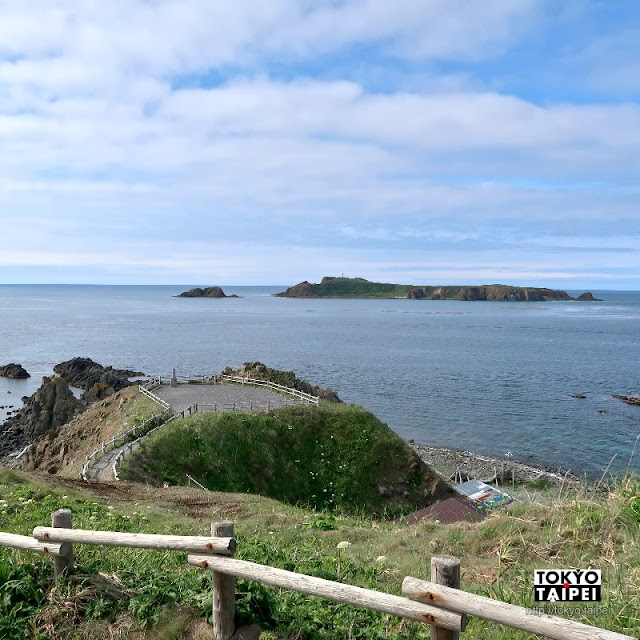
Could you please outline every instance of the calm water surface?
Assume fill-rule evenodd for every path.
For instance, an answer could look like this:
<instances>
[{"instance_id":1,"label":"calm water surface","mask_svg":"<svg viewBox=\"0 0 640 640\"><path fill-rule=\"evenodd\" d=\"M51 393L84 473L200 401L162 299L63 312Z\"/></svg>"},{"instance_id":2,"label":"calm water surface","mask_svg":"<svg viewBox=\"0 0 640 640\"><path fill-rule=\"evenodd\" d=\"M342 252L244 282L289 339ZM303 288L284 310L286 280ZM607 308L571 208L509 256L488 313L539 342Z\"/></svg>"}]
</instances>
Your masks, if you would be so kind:
<instances>
[{"instance_id":1,"label":"calm water surface","mask_svg":"<svg viewBox=\"0 0 640 640\"><path fill-rule=\"evenodd\" d=\"M510 451L518 459L561 466L596 476L611 462L612 470L639 469L640 451L631 459L632 448L640 432L640 409L611 398L611 394L640 395L637 364L640 360L640 292L593 292L605 302L516 303L385 300L284 299L270 296L286 287L225 287L225 292L244 296L239 299L180 299L172 297L190 286L105 286L1 285L0 290L0 364L19 361L33 376L29 381L0 380L0 405L19 404L21 396L31 394L56 363L76 356L88 356L101 363L168 375L174 366L179 373L197 375L256 360L276 368L291 370L312 382L335 389L344 400L366 406L402 436L436 446L452 447L501 456ZM574 399L574 394L585 394L587 399Z\"/></svg>"}]
</instances>

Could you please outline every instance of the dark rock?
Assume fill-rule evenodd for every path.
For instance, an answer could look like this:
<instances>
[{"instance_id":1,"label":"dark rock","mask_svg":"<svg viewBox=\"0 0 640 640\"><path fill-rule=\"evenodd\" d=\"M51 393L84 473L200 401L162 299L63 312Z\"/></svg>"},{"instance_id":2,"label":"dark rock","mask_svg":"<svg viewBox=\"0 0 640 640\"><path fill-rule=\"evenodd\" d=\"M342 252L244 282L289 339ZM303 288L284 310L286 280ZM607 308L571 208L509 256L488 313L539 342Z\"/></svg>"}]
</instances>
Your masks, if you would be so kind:
<instances>
[{"instance_id":1,"label":"dark rock","mask_svg":"<svg viewBox=\"0 0 640 640\"><path fill-rule=\"evenodd\" d=\"M0 437L0 459L37 440L47 437L53 436L59 427L68 422L84 408L83 403L76 399L72 392L66 379L58 377L44 377L41 387L30 397L25 399L25 406L5 421L3 431Z\"/></svg>"},{"instance_id":2,"label":"dark rock","mask_svg":"<svg viewBox=\"0 0 640 640\"><path fill-rule=\"evenodd\" d=\"M30 377L30 374L19 364L14 363L10 363L4 366L0 366L0 376L9 378L18 379L25 379Z\"/></svg>"},{"instance_id":3,"label":"dark rock","mask_svg":"<svg viewBox=\"0 0 640 640\"><path fill-rule=\"evenodd\" d=\"M54 366L54 371L69 382L73 386L88 390L98 384L103 385L115 391L122 389L132 384L128 379L130 377L139 377L144 375L143 373L127 370L120 370L102 366L89 358L80 358L78 357L58 364Z\"/></svg>"},{"instance_id":4,"label":"dark rock","mask_svg":"<svg viewBox=\"0 0 640 640\"><path fill-rule=\"evenodd\" d=\"M199 298L203 297L212 298L236 298L240 297L234 294L227 296L221 288L217 286L211 286L213 287L201 288L194 288L180 294L175 297L186 298Z\"/></svg>"},{"instance_id":5,"label":"dark rock","mask_svg":"<svg viewBox=\"0 0 640 640\"><path fill-rule=\"evenodd\" d=\"M291 371L282 371L270 368L259 362L244 363L238 371L234 371L227 368L222 372L226 375L235 375L244 376L260 380L266 380L277 384L313 395L327 401L337 403L342 402L335 391L330 389L312 385L305 380L300 379Z\"/></svg>"},{"instance_id":6,"label":"dark rock","mask_svg":"<svg viewBox=\"0 0 640 640\"><path fill-rule=\"evenodd\" d=\"M627 396L619 395L612 394L612 397L620 400L630 405L640 406L640 397Z\"/></svg>"},{"instance_id":7,"label":"dark rock","mask_svg":"<svg viewBox=\"0 0 640 640\"><path fill-rule=\"evenodd\" d=\"M95 384L82 395L82 400L86 403L91 403L102 400L115 393L115 389L107 384L99 382Z\"/></svg>"},{"instance_id":8,"label":"dark rock","mask_svg":"<svg viewBox=\"0 0 640 640\"><path fill-rule=\"evenodd\" d=\"M593 296L594 295L590 292L585 292L575 299L578 301L602 301L602 299L599 299Z\"/></svg>"}]
</instances>

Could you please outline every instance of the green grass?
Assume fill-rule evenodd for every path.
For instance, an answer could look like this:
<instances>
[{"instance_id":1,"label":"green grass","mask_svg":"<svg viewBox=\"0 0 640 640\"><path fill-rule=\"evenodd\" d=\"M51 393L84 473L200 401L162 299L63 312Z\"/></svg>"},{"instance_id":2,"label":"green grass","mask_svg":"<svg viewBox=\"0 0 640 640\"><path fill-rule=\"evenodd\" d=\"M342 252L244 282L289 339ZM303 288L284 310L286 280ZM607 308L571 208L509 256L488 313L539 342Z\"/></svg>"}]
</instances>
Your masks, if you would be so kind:
<instances>
[{"instance_id":1,"label":"green grass","mask_svg":"<svg viewBox=\"0 0 640 640\"><path fill-rule=\"evenodd\" d=\"M212 519L231 516L236 525L239 558L396 594L405 575L427 578L431 555L450 554L462 558L462 588L525 607L533 606L531 579L533 568L602 568L604 614L574 613L566 617L636 637L640 631L640 550L640 519L634 507L640 494L638 477L628 477L612 485L608 494L599 498L584 492L561 496L551 505L523 505L509 511L498 511L479 524L444 525L432 522L401 526L368 517L320 514L252 496L218 495L185 489L151 490L133 485L100 498L89 493L93 488L69 481L33 479L26 475L0 471L0 516L2 530L28 535L34 526L48 524L51 511L66 506L73 511L75 528L205 535ZM189 635L210 612L210 575L187 565L185 554L76 544L76 572L68 583L53 580L50 560L33 553L0 548L0 637L7 640L30 638L163 638L167 640L206 637ZM237 590L237 623L259 622L267 632L264 638L295 640L359 638L366 640L429 639L429 628L392 617L239 580ZM531 636L474 617L462 637L466 640L523 640ZM201 513L188 511L212 501Z\"/></svg>"},{"instance_id":2,"label":"green grass","mask_svg":"<svg viewBox=\"0 0 640 640\"><path fill-rule=\"evenodd\" d=\"M122 465L122 476L127 479L151 479L176 485L187 484L187 473L210 490L254 493L315 509L381 512L424 506L433 474L420 462L407 444L371 413L357 406L325 403L320 407L299 406L282 409L269 415L242 413L204 413L170 424L149 437ZM382 495L379 487L394 487L396 495Z\"/></svg>"},{"instance_id":3,"label":"green grass","mask_svg":"<svg viewBox=\"0 0 640 640\"><path fill-rule=\"evenodd\" d=\"M351 278L337 277L339 278L325 279L319 284L313 286L316 295L332 297L350 297L397 298L406 298L408 293L413 287L410 285L372 282L362 278Z\"/></svg>"}]
</instances>

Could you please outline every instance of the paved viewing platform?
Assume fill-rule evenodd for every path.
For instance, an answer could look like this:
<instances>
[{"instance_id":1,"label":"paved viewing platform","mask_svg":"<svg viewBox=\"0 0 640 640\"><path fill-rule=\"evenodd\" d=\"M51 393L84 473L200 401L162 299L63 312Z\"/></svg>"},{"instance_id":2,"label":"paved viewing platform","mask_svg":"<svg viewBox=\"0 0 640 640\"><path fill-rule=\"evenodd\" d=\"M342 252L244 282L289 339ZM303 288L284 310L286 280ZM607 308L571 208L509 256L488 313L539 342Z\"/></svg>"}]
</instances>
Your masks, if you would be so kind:
<instances>
[{"instance_id":1,"label":"paved viewing platform","mask_svg":"<svg viewBox=\"0 0 640 640\"><path fill-rule=\"evenodd\" d=\"M164 385L154 389L153 393L171 406L173 413L178 413L187 409L194 404L198 404L198 411L260 410L276 409L287 406L302 404L298 399L284 396L264 388L247 385L218 383L216 384L180 384L176 387Z\"/></svg>"}]
</instances>

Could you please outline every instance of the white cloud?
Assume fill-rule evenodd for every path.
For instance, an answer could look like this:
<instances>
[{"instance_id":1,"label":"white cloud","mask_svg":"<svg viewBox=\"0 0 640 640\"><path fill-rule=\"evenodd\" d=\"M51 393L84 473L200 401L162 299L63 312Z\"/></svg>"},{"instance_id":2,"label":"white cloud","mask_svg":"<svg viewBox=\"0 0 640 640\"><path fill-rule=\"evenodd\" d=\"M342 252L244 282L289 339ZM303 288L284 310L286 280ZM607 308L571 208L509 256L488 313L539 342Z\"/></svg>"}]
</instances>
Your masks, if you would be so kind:
<instances>
[{"instance_id":1,"label":"white cloud","mask_svg":"<svg viewBox=\"0 0 640 640\"><path fill-rule=\"evenodd\" d=\"M184 274L221 266L210 254L225 256L254 251L246 269L265 276L258 261L277 260L284 246L301 247L294 255L306 266L312 256L321 277L333 262L376 271L376 259L398 272L401 253L348 259L355 245L403 245L410 251L437 250L491 238L508 245L510 229L521 227L541 251L549 249L554 234L568 234L570 247L590 249L615 221L622 236L637 218L637 179L640 166L640 105L540 101L481 88L492 85L472 76L474 62L502 54L542 23L546 1L474 0L300 0L193 2L115 0L105 3L36 0L32 2L4 1L0 33L0 183L0 264L135 266ZM323 64L341 55L347 67L370 52L402 86L375 91ZM165 251L168 238L186 245L165 262L153 254ZM134 234L146 234L153 242L138 246L124 242ZM50 239L56 225L67 233L52 251ZM189 234L207 237L207 248L195 246ZM570 225L589 224L582 241ZM439 61L469 66L437 71ZM426 79L417 87L405 80L413 76Z\"/></svg>"}]
</instances>

